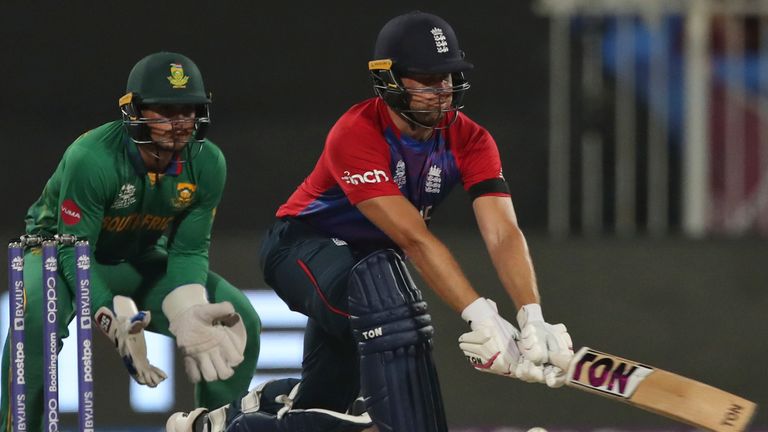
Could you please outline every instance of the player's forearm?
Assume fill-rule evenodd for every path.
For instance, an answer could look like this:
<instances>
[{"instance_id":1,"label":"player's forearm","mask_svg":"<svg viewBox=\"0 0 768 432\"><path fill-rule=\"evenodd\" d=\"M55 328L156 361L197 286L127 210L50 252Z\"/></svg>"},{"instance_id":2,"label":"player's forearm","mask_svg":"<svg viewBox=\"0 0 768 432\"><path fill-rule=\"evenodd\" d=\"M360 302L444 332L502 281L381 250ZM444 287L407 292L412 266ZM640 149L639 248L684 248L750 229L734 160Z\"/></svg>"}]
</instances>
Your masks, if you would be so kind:
<instances>
[{"instance_id":1,"label":"player's forearm","mask_svg":"<svg viewBox=\"0 0 768 432\"><path fill-rule=\"evenodd\" d=\"M502 284L518 308L531 303L539 303L540 299L538 291L532 262L524 235L516 228L508 231L494 243L489 245L489 253L500 280Z\"/></svg>"},{"instance_id":2,"label":"player's forearm","mask_svg":"<svg viewBox=\"0 0 768 432\"><path fill-rule=\"evenodd\" d=\"M189 284L206 284L209 267L209 262L207 254L202 252L186 254L173 250L169 252L166 276L163 283L155 289L162 291L167 291L166 294L179 286Z\"/></svg>"},{"instance_id":3,"label":"player's forearm","mask_svg":"<svg viewBox=\"0 0 768 432\"><path fill-rule=\"evenodd\" d=\"M93 315L102 306L111 306L113 294L107 285L106 280L100 275L103 270L103 266L99 265L91 254L90 290L91 298L91 314ZM73 247L62 247L59 252L59 265L63 275L67 282L71 287L77 287L75 265L75 256Z\"/></svg>"},{"instance_id":4,"label":"player's forearm","mask_svg":"<svg viewBox=\"0 0 768 432\"><path fill-rule=\"evenodd\" d=\"M431 234L402 246L405 253L428 285L434 291L450 306L459 313L468 305L478 298L478 294L471 285L447 247Z\"/></svg>"},{"instance_id":5,"label":"player's forearm","mask_svg":"<svg viewBox=\"0 0 768 432\"><path fill-rule=\"evenodd\" d=\"M179 286L187 284L200 284L205 285L207 278L209 266L209 258L208 254L210 243L210 234L213 221L213 212L209 206L198 206L182 218L174 221L175 234L167 244L168 254L167 272L164 280L165 284L162 289L169 292Z\"/></svg>"}]
</instances>

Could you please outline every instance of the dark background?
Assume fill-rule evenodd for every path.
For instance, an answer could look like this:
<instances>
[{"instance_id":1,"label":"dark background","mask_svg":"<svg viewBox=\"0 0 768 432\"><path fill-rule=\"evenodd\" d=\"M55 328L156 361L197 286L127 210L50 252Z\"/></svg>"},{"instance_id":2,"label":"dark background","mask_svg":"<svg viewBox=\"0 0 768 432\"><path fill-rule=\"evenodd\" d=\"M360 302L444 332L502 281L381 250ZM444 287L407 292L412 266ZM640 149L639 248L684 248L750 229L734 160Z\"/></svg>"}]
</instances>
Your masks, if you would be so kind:
<instances>
[{"instance_id":1,"label":"dark background","mask_svg":"<svg viewBox=\"0 0 768 432\"><path fill-rule=\"evenodd\" d=\"M217 228L231 229L264 226L282 202L314 164L329 128L349 106L373 95L366 68L378 30L390 17L416 8L440 14L453 24L469 60L476 64L465 112L492 131L500 146L509 180L524 222L543 226L545 180L547 59L546 20L533 16L527 2L493 2L476 4L399 2L288 2L267 6L262 2L222 2L214 4L193 1L184 3L164 2L120 4L88 2L3 8L0 32L4 52L0 122L7 148L3 158L4 174L13 185L5 199L11 206L0 215L0 224L20 228L20 217L43 185L67 145L84 131L118 117L117 100L124 92L128 72L137 61L151 52L166 50L184 53L197 63L214 98L211 137L227 153L230 173Z\"/></svg>"},{"instance_id":2,"label":"dark background","mask_svg":"<svg viewBox=\"0 0 768 432\"><path fill-rule=\"evenodd\" d=\"M532 14L530 1L445 2L435 2L118 2L0 3L0 130L3 142L0 232L8 237L22 233L24 211L35 200L68 144L82 132L118 117L117 103L132 65L148 53L164 50L183 52L197 62L214 97L211 139L225 151L229 166L228 184L217 216L211 266L241 287L263 286L260 274L254 272L257 243L276 209L314 165L329 127L349 106L372 95L366 68L378 30L390 17L416 8L438 14L451 22L475 70L468 75L473 86L466 98L466 113L490 130L496 138L521 225L528 235L548 318L567 323L577 346L588 345L677 372L766 404L768 377L765 367L767 326L762 319L768 307L765 241L755 239L691 241L674 235L663 239L551 239L546 235L547 99L548 28L546 19ZM554 390L477 373L468 368L454 342L466 325L431 294L427 294L437 324L436 351L450 424L457 426L569 427L682 428L671 421L573 390ZM448 243L481 293L497 300L503 313L511 319L513 308L500 287L480 242L466 195L458 190L438 212L433 224L436 232ZM162 417L138 417L127 412L126 391L105 378L123 371L105 343L97 361L97 420L102 424L163 424ZM191 409L190 389L180 376L178 409ZM756 424L768 428L768 416L762 414Z\"/></svg>"}]
</instances>

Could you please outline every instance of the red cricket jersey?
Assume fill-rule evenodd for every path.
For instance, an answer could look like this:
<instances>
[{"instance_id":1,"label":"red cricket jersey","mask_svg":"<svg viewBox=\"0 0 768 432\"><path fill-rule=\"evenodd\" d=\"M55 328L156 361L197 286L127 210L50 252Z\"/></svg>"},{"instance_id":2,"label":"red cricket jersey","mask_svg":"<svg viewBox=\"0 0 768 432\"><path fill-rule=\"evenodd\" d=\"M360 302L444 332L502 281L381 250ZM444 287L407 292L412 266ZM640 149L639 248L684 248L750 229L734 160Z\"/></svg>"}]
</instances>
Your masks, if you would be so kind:
<instances>
[{"instance_id":1,"label":"red cricket jersey","mask_svg":"<svg viewBox=\"0 0 768 432\"><path fill-rule=\"evenodd\" d=\"M314 169L284 204L277 210L277 217L291 217L299 219L331 237L342 239L356 247L366 250L395 246L383 232L365 218L355 205L368 199L390 195L404 195L428 221L438 205L459 181L473 197L485 195L510 196L503 175L497 145L489 133L461 112L449 128L436 131L429 140L419 141L401 134L391 119L385 102L379 98L371 98L350 108L337 122L328 134L324 149Z\"/></svg>"}]
</instances>

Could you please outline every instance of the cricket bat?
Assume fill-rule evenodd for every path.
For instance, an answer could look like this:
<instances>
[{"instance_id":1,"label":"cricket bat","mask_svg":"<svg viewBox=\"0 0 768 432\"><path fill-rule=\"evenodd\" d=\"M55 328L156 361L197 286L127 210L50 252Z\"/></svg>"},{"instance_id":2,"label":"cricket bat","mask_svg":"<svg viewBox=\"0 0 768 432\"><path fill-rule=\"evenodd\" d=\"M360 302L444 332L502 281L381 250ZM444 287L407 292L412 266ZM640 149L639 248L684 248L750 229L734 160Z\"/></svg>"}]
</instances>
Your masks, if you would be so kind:
<instances>
[{"instance_id":1,"label":"cricket bat","mask_svg":"<svg viewBox=\"0 0 768 432\"><path fill-rule=\"evenodd\" d=\"M756 411L757 405L748 400L708 385L664 370L584 347L577 352L569 366L566 386L595 393L602 396L627 403L660 415L698 427L718 432L730 432L745 431Z\"/></svg>"}]
</instances>

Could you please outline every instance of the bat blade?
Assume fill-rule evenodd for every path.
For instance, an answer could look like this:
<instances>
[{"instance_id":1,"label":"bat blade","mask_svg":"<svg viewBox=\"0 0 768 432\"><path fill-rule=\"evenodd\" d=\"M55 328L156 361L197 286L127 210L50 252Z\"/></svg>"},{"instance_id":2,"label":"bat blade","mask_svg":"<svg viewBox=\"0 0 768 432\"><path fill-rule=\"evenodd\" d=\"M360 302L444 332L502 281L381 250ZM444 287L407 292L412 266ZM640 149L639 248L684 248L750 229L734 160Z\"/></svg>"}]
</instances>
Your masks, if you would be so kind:
<instances>
[{"instance_id":1,"label":"bat blade","mask_svg":"<svg viewBox=\"0 0 768 432\"><path fill-rule=\"evenodd\" d=\"M577 352L569 367L566 385L630 404L657 414L662 415L695 426L719 432L737 432L745 430L754 415L757 407L755 403L722 390L676 374L589 348L585 347Z\"/></svg>"}]
</instances>

